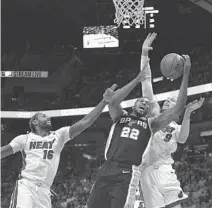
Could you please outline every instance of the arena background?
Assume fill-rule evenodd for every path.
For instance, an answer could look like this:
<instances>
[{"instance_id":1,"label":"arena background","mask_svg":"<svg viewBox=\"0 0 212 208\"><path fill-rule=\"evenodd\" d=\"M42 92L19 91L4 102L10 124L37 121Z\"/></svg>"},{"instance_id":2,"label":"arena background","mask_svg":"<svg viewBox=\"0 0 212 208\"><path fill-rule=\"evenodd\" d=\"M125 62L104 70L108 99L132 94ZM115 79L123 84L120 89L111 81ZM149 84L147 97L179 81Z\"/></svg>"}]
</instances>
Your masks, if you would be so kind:
<instances>
[{"instance_id":1,"label":"arena background","mask_svg":"<svg viewBox=\"0 0 212 208\"><path fill-rule=\"evenodd\" d=\"M155 27L151 29L148 18L146 30L141 26L140 30L134 28L128 29L118 28L118 38L116 32L112 34L119 42L119 47L111 48L83 48L83 27L88 26L100 26L113 25L114 13L114 6L111 0L50 0L37 0L33 1L25 0L3 0L2 5L2 40L1 107L1 145L7 144L17 135L28 131L28 118L32 115L28 112L48 110L53 116L53 129L72 124L89 111L86 107L94 107L101 99L105 89L116 82L120 88L135 77L139 70L142 42L148 32L157 32L158 36L151 54L151 65L154 82L154 92L160 96L156 97L162 102L165 95L160 93L170 92L179 88L180 80L172 81L162 79L159 67L160 61L165 54L172 52L191 55L192 67L189 85L191 94L188 98L188 102L202 96L206 97L203 107L192 115L192 121L191 130L188 141L184 145L180 145L174 156L177 174L185 192L189 194L189 201L182 207L195 208L212 208L212 202L212 66L212 26L211 1L161 0L147 0L144 7L153 7L160 12L154 15ZM93 126L65 146L61 158L59 169L53 187L55 194L52 198L54 208L80 208L84 207L99 166L104 162L104 146L112 123L107 112L104 112ZM21 156L17 154L1 161L1 200L2 208L8 208L11 194L21 167ZM134 102L130 100L141 96L141 90L139 85L127 99L131 101L124 104L129 111ZM142 198L138 189L136 207L143 207Z\"/></svg>"}]
</instances>

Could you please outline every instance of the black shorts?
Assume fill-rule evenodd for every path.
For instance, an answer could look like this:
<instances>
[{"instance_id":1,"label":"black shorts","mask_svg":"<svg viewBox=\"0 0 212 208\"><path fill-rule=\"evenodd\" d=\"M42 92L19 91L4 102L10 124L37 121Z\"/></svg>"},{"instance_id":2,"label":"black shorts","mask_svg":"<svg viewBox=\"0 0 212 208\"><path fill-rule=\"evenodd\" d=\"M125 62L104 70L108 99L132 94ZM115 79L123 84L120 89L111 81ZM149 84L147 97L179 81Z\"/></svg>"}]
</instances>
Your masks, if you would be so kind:
<instances>
[{"instance_id":1,"label":"black shorts","mask_svg":"<svg viewBox=\"0 0 212 208\"><path fill-rule=\"evenodd\" d=\"M138 174L141 172L136 171L137 174L133 174L136 172L132 170L132 169L107 166L102 168L104 169L99 171L102 172L105 168L105 172L102 174L100 173L95 182L92 188L87 204L87 208L123 208L125 204L134 203L135 193L136 195L136 189L138 185L140 175Z\"/></svg>"}]
</instances>

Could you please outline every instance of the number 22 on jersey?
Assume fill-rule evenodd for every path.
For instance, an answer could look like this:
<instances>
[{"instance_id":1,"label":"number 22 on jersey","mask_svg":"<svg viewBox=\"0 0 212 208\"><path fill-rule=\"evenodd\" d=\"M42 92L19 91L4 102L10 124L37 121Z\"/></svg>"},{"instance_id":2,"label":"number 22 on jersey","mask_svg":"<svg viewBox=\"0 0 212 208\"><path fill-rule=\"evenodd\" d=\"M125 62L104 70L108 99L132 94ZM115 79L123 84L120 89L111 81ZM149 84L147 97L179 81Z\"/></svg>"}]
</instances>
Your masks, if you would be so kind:
<instances>
[{"instance_id":1,"label":"number 22 on jersey","mask_svg":"<svg viewBox=\"0 0 212 208\"><path fill-rule=\"evenodd\" d=\"M138 139L140 132L138 129L132 128L132 129L128 127L123 127L122 132L121 130L121 135L120 136L125 138L129 138L134 140L138 140Z\"/></svg>"}]
</instances>

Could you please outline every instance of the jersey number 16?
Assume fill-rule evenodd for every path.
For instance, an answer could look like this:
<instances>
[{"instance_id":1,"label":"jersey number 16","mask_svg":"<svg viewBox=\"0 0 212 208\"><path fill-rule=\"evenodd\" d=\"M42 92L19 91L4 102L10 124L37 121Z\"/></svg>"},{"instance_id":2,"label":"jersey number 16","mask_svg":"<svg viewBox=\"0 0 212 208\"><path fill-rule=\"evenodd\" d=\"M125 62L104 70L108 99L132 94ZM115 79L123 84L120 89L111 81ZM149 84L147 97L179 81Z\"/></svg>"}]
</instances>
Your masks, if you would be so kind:
<instances>
[{"instance_id":1,"label":"jersey number 16","mask_svg":"<svg viewBox=\"0 0 212 208\"><path fill-rule=\"evenodd\" d=\"M49 160L53 158L53 155L54 151L52 150L44 150L43 160L44 159L49 159Z\"/></svg>"},{"instance_id":2,"label":"jersey number 16","mask_svg":"<svg viewBox=\"0 0 212 208\"><path fill-rule=\"evenodd\" d=\"M140 131L138 129L132 128L132 129L128 127L123 127L121 134L121 137L129 138L134 140L138 140L138 138Z\"/></svg>"}]
</instances>

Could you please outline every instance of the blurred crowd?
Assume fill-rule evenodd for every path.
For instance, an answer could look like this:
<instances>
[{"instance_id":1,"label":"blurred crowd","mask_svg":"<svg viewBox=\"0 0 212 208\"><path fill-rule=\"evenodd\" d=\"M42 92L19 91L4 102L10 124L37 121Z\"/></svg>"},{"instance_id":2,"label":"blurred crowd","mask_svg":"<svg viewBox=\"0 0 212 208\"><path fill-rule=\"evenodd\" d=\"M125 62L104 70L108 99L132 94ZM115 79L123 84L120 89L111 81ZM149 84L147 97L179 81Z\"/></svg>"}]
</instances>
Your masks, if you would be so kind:
<instances>
[{"instance_id":1,"label":"blurred crowd","mask_svg":"<svg viewBox=\"0 0 212 208\"><path fill-rule=\"evenodd\" d=\"M139 65L132 62L132 66L114 70L109 68L104 68L96 70L86 68L83 64L82 59L79 58L81 52L77 52L73 46L56 45L52 48L37 51L29 46L22 57L19 57L14 54L4 54L2 60L2 68L5 70L30 70L49 71L49 77L55 76L58 82L61 86L57 93L40 92L26 93L23 88L19 93L8 94L4 93L4 83L6 80L2 79L2 109L7 110L34 110L53 109L70 108L95 106L101 99L105 89L116 83L119 88L123 86L133 79L138 73L139 69ZM194 86L211 82L212 78L212 52L205 47L195 47L190 54L192 61L192 68L189 82L189 86ZM180 83L180 79L172 82L165 79L164 80L153 84L155 94L179 89ZM135 98L141 96L141 90L139 85L129 96L128 98ZM153 72L159 72L159 76L161 76L158 62L158 66L151 62L151 67ZM35 102L38 100L42 100L42 102ZM65 83L62 86L61 83Z\"/></svg>"},{"instance_id":2,"label":"blurred crowd","mask_svg":"<svg viewBox=\"0 0 212 208\"><path fill-rule=\"evenodd\" d=\"M52 187L52 200L53 208L84 208L97 173L98 169L104 161L104 143L97 147L96 144L90 145L75 145L68 143L65 147L62 153L58 172ZM189 200L183 204L183 208L212 208L212 158L211 149L204 148L199 151L197 149L193 151L194 144L191 146L187 143L184 145L179 146L175 156L174 154L175 162L174 167L184 192L189 195ZM21 154L16 154L2 160L1 178L2 184L1 200L2 204L2 208L7 208L9 205L11 195L15 185L15 181L18 177L19 172L21 168ZM6 144L14 136L10 133L6 132L2 134L2 145ZM143 208L142 195L138 190L137 195L137 199L136 208ZM209 140L201 139L197 139L202 143L197 143L197 146L207 146Z\"/></svg>"},{"instance_id":3,"label":"blurred crowd","mask_svg":"<svg viewBox=\"0 0 212 208\"><path fill-rule=\"evenodd\" d=\"M189 199L186 203L185 202L183 207L188 208L211 208L212 206L212 176L211 157L203 157L195 162L196 163L192 163L188 160L188 156L186 154L178 161L176 161L174 166L177 173L177 175L181 183L181 185L185 193L189 195Z\"/></svg>"}]
</instances>

